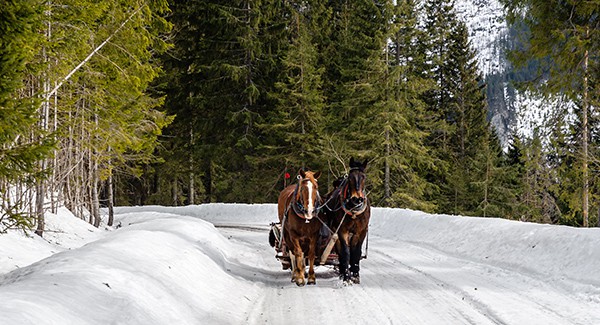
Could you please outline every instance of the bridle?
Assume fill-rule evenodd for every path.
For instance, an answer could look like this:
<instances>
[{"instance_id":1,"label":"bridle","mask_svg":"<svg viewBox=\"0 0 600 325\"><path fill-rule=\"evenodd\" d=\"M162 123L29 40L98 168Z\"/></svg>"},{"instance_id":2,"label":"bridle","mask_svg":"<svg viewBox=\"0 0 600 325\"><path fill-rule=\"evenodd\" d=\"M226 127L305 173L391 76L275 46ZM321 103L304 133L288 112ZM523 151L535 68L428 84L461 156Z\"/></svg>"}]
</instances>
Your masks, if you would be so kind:
<instances>
[{"instance_id":1,"label":"bridle","mask_svg":"<svg viewBox=\"0 0 600 325\"><path fill-rule=\"evenodd\" d=\"M308 212L301 201L297 198L299 197L298 193L300 189L302 182L306 181L313 182L308 178L302 178L299 174L297 177L298 182L292 196L294 199L290 203L286 212L286 216L290 206L295 213L299 217L306 220L306 224L310 222L310 219L307 219L306 216ZM315 216L317 215L320 208L317 204L322 200L319 193L318 188L315 188L316 195L315 202L313 202L313 206L314 206L312 214Z\"/></svg>"},{"instance_id":2,"label":"bridle","mask_svg":"<svg viewBox=\"0 0 600 325\"><path fill-rule=\"evenodd\" d=\"M348 204L352 197L348 197L349 195L349 191L350 181L348 181L349 175L353 170L358 170L360 173L360 168L353 167L355 168L351 168L348 174L347 173L344 180L345 186L343 183L339 186L343 188L340 198L341 207L345 213L352 216L352 219L354 219L365 211L367 206L367 198L365 194L363 194L363 190L361 188L361 194L364 196L362 201L355 205L351 208L348 208L347 204Z\"/></svg>"},{"instance_id":3,"label":"bridle","mask_svg":"<svg viewBox=\"0 0 600 325\"><path fill-rule=\"evenodd\" d=\"M362 214L366 210L368 198L364 193L364 200L357 204L351 207L347 207L351 197L349 197L349 185L350 187L349 175L353 170L357 170L362 172L360 168L356 167L352 167L347 174L344 175L344 179L338 186L335 191L338 192L331 195L330 199L322 205L327 207L331 211L336 211L341 208L345 213L345 214L350 215L352 219L356 219L358 215ZM337 208L331 209L327 205L336 195L336 193L339 198L339 208L336 203Z\"/></svg>"}]
</instances>

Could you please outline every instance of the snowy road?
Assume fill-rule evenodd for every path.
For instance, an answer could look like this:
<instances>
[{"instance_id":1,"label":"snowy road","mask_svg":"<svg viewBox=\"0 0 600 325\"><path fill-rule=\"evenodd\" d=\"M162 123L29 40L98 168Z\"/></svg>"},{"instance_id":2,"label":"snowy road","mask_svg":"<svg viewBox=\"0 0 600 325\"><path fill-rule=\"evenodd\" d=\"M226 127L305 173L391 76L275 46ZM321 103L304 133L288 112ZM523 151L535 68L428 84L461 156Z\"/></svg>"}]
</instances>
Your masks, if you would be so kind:
<instances>
[{"instance_id":1,"label":"snowy road","mask_svg":"<svg viewBox=\"0 0 600 325\"><path fill-rule=\"evenodd\" d=\"M267 229L262 230L230 227L218 227L221 233L234 243L244 247L244 259L257 270L256 278L247 280L264 282L264 287L259 299L247 312L247 324L272 324L317 322L323 324L600 324L600 316L589 313L589 308L596 308L597 304L589 304L559 288L549 285L547 281L532 274L512 271L488 264L461 259L422 245L371 237L368 259L362 261L361 285L343 286L330 266L317 267L317 286L297 287L291 283L289 271L283 271L274 257L274 252L267 242Z\"/></svg>"},{"instance_id":2,"label":"snowy road","mask_svg":"<svg viewBox=\"0 0 600 325\"><path fill-rule=\"evenodd\" d=\"M290 270L283 270L268 242L268 226L276 217L276 205L208 204L188 207L137 207L119 208L115 217L120 227L116 229L95 229L84 221L65 214L47 217L48 225L54 230L44 239L13 232L0 237L0 306L0 324L20 325L109 324L141 325L284 324L434 324L587 325L600 324L600 230L525 223L498 219L435 215L410 210L375 208L371 218L368 258L361 263L361 285L344 286L330 266L317 267L317 285L298 287L290 281Z\"/></svg>"}]
</instances>

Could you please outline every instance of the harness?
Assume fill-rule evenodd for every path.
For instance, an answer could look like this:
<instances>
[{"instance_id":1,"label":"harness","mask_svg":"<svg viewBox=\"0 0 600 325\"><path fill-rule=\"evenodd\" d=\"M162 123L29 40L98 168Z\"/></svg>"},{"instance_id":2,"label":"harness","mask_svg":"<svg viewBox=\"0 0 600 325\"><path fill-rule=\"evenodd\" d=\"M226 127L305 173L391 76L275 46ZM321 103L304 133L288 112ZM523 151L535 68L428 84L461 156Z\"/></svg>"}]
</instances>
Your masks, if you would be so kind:
<instances>
[{"instance_id":1,"label":"harness","mask_svg":"<svg viewBox=\"0 0 600 325\"><path fill-rule=\"evenodd\" d=\"M317 206L315 204L314 215L321 223L333 235L321 259L321 264L323 264L327 257L328 253L337 239L337 234L347 216L351 216L352 220L356 218L365 211L368 205L368 198L365 194L364 200L359 204L351 208L347 208L348 198L348 186L349 188L348 174L345 174L342 182L334 191L327 201ZM307 224L311 221L304 216L307 212L302 203L296 199L302 178L299 174L297 177L298 182L292 195L294 199L287 205L281 224L281 238L283 239L285 226L290 208L301 218L305 219ZM334 231L318 216L318 212L323 208L327 208L330 212L335 212L342 208L345 212L336 230ZM329 202L333 200L337 194L339 197L339 205L334 210L328 206ZM321 198L317 189L317 202L321 203ZM283 240L279 241L279 249L282 249ZM360 168L352 167L350 171L359 169ZM366 249L368 250L368 232L367 235L367 245ZM366 259L366 251L364 257Z\"/></svg>"},{"instance_id":2,"label":"harness","mask_svg":"<svg viewBox=\"0 0 600 325\"><path fill-rule=\"evenodd\" d=\"M301 182L303 181L300 175L297 175L298 182L294 191L292 195L293 199L288 206L285 211L284 217L286 216L290 209L290 208L301 218L306 220L306 224L311 221L305 217L308 212L302 203L302 202L296 199L300 186ZM318 207L316 203L312 214L316 216L322 205ZM320 203L321 199L319 192L316 189L316 196L317 194L316 202L317 203Z\"/></svg>"},{"instance_id":3,"label":"harness","mask_svg":"<svg viewBox=\"0 0 600 325\"><path fill-rule=\"evenodd\" d=\"M305 215L308 213L302 203L296 199L300 185L302 181L302 177L299 175L297 176L298 182L295 189L292 195L292 199L286 208L284 212L283 218L281 224L281 238L283 239L285 227L286 222L290 208L294 211L297 216L305 220L306 223L310 223L310 219L306 219ZM322 205L318 207L315 204L314 213L316 218L324 224L323 221L318 218L318 211L321 209ZM320 195L317 189L316 193L317 195L317 202L321 201ZM283 240L280 240L279 245L279 249L283 248L282 247Z\"/></svg>"},{"instance_id":4,"label":"harness","mask_svg":"<svg viewBox=\"0 0 600 325\"><path fill-rule=\"evenodd\" d=\"M348 189L350 184L348 180L348 174L345 174L342 183L337 187L335 191L331 196L329 200L321 206L326 206L329 210L333 212L337 211L341 208L345 213L347 215L351 216L352 219L356 219L358 215L362 214L366 210L367 206L367 202L368 198L365 196L365 200L358 204L350 208L348 206L349 200L348 196L349 192ZM336 196L339 196L339 207L332 209L327 206L328 202ZM350 171L359 169L360 168L352 167Z\"/></svg>"}]
</instances>

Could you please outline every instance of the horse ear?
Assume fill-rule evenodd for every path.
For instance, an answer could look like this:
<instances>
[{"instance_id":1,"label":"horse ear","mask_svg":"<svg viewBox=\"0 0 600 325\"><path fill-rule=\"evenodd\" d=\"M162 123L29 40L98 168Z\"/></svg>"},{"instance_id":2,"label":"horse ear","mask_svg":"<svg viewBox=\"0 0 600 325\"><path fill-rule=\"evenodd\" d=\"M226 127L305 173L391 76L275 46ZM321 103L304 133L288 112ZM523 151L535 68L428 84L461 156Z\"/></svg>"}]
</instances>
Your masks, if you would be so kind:
<instances>
[{"instance_id":1,"label":"horse ear","mask_svg":"<svg viewBox=\"0 0 600 325\"><path fill-rule=\"evenodd\" d=\"M306 175L304 170L302 167L299 171L299 175L303 178L305 178Z\"/></svg>"},{"instance_id":2,"label":"horse ear","mask_svg":"<svg viewBox=\"0 0 600 325\"><path fill-rule=\"evenodd\" d=\"M314 173L313 176L316 180L317 179L321 176L321 171L318 171Z\"/></svg>"},{"instance_id":3,"label":"horse ear","mask_svg":"<svg viewBox=\"0 0 600 325\"><path fill-rule=\"evenodd\" d=\"M351 157L350 159L349 166L352 167L353 167L353 166L355 163L354 157Z\"/></svg>"},{"instance_id":4,"label":"horse ear","mask_svg":"<svg viewBox=\"0 0 600 325\"><path fill-rule=\"evenodd\" d=\"M369 161L369 160L367 157L362 164L362 168L365 169L366 169L367 165Z\"/></svg>"}]
</instances>

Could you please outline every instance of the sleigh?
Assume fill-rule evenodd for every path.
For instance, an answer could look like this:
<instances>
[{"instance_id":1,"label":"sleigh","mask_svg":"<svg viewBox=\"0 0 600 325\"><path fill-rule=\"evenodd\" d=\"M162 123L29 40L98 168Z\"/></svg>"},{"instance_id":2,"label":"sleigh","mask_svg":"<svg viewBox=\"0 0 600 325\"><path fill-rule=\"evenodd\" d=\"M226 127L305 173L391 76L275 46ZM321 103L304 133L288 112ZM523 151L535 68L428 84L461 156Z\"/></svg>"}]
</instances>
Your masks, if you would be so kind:
<instances>
[{"instance_id":1,"label":"sleigh","mask_svg":"<svg viewBox=\"0 0 600 325\"><path fill-rule=\"evenodd\" d=\"M319 237L317 243L315 265L327 265L336 266L339 264L338 255L333 251L333 247L338 238L338 234L331 234L329 230L324 226L319 233ZM281 223L271 223L269 238L270 245L275 248L275 257L281 262L283 271L291 268L291 257L283 237L282 228ZM305 261L307 265L309 261Z\"/></svg>"}]
</instances>

